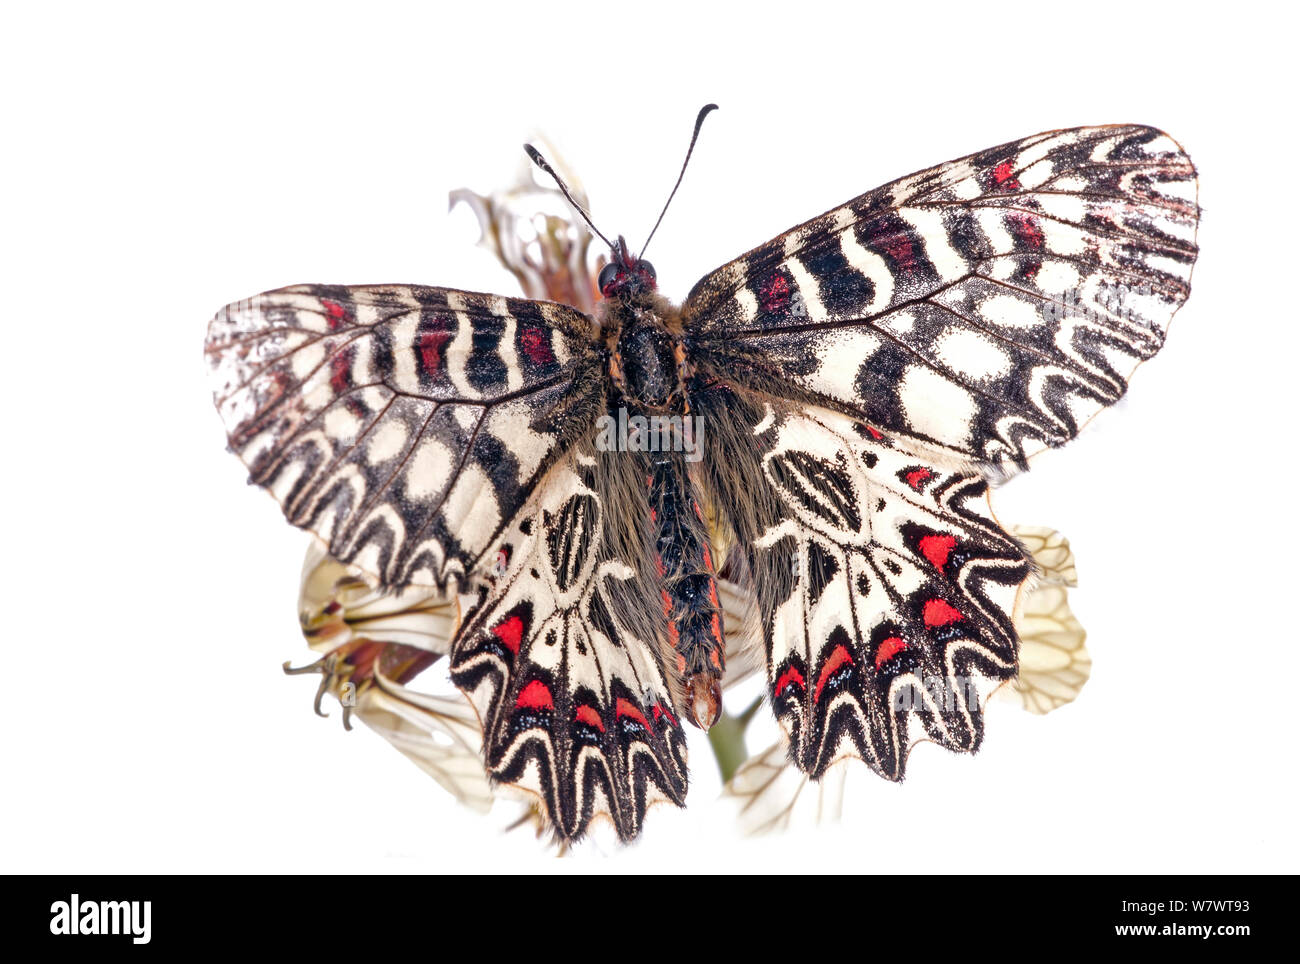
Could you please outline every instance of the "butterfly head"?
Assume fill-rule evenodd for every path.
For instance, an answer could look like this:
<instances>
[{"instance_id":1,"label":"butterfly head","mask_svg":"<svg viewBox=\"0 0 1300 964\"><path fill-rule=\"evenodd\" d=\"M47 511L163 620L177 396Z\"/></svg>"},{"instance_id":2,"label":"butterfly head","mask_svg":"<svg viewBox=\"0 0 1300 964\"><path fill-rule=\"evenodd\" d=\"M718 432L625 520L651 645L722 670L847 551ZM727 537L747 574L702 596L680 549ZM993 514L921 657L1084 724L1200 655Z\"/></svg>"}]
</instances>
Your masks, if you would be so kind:
<instances>
[{"instance_id":1,"label":"butterfly head","mask_svg":"<svg viewBox=\"0 0 1300 964\"><path fill-rule=\"evenodd\" d=\"M611 246L611 259L599 275L597 285L603 298L630 304L639 298L654 294L657 288L656 274L652 265L641 256L632 257L623 236L619 236L616 243L611 243L605 235L598 230L583 205L579 204L563 180L534 146L525 143L524 148L531 160L554 180L557 187L578 213L594 234ZM715 103L703 106L697 115L692 136L681 171L664 207L641 250L642 255L654 236L681 182L705 117L718 107Z\"/></svg>"},{"instance_id":2,"label":"butterfly head","mask_svg":"<svg viewBox=\"0 0 1300 964\"><path fill-rule=\"evenodd\" d=\"M648 261L632 256L629 252L624 238L620 236L611 249L611 261L602 269L597 282L602 296L607 299L619 299L628 301L645 292L653 292L658 285L655 270Z\"/></svg>"}]
</instances>

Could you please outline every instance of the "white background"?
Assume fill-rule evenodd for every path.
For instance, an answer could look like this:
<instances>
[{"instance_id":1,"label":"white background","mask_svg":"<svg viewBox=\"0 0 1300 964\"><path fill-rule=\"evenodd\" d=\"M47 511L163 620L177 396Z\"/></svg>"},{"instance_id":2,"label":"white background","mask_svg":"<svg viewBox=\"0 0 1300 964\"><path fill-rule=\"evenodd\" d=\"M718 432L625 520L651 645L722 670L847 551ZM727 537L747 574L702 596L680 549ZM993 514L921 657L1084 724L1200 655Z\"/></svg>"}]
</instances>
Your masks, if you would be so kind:
<instances>
[{"instance_id":1,"label":"white background","mask_svg":"<svg viewBox=\"0 0 1300 964\"><path fill-rule=\"evenodd\" d=\"M1296 870L1297 546L1293 423L1296 351L1293 32L1264 7L1158 3L782 5L565 4L519 5L212 5L205 13L169 5L68 6L3 15L3 184L4 368L3 689L0 869L63 872L480 870L1225 871ZM995 704L984 750L971 759L920 747L901 786L858 780L842 825L753 841L735 836L706 747L696 741L689 810L653 813L639 846L590 848L573 861L554 861L503 819L468 814L374 734L311 715L312 680L283 678L282 660L307 661L294 614L298 568L307 537L285 525L270 498L246 486L210 402L200 350L207 319L225 302L294 282L418 282L513 293L513 281L480 249L467 211L447 216L448 190L500 188L513 176L524 137L543 130L581 174L604 230L643 238L671 185L698 106L717 101L684 185L651 251L665 293L680 298L704 272L804 219L913 169L1048 128L1131 120L1165 127L1201 168L1202 249L1191 296L1160 356L1140 371L1126 401L994 497L1003 521L1054 525L1074 542L1082 585L1073 598L1096 664L1080 701L1043 719Z\"/></svg>"}]
</instances>

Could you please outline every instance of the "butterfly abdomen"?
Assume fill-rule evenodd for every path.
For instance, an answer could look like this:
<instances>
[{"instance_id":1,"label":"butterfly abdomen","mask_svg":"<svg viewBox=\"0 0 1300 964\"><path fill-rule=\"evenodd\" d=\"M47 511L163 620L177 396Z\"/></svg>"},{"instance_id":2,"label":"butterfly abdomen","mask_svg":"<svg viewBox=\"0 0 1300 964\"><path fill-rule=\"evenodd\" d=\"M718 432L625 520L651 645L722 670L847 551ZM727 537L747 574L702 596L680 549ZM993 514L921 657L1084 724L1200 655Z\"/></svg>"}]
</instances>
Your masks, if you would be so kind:
<instances>
[{"instance_id":1,"label":"butterfly abdomen","mask_svg":"<svg viewBox=\"0 0 1300 964\"><path fill-rule=\"evenodd\" d=\"M706 730L715 722L721 710L720 680L724 670L724 629L706 523L682 453L666 451L651 453L647 481L655 548L659 565L661 593L673 659L684 682L688 712L697 724Z\"/></svg>"}]
</instances>

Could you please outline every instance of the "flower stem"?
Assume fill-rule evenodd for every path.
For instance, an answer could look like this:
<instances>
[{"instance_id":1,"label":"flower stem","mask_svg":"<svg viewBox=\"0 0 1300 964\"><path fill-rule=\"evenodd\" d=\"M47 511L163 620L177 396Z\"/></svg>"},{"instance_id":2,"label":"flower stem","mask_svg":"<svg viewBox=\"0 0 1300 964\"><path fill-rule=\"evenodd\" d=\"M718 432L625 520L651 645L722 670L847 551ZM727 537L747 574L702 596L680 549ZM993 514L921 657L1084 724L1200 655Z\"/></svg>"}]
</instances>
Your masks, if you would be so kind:
<instances>
[{"instance_id":1,"label":"flower stem","mask_svg":"<svg viewBox=\"0 0 1300 964\"><path fill-rule=\"evenodd\" d=\"M739 715L733 715L725 711L707 733L724 783L729 782L737 770L747 757L747 753L744 740L744 732L763 700L760 695Z\"/></svg>"}]
</instances>

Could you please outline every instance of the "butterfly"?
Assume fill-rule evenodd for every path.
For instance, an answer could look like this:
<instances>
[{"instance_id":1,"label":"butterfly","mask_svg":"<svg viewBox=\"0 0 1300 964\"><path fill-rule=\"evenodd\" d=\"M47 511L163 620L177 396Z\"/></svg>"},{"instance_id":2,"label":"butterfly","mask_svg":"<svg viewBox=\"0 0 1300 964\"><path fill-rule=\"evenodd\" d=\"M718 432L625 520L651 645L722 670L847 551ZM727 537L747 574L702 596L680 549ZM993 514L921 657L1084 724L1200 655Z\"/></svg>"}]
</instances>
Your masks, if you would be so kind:
<instances>
[{"instance_id":1,"label":"butterfly","mask_svg":"<svg viewBox=\"0 0 1300 964\"><path fill-rule=\"evenodd\" d=\"M993 518L987 491L1045 449L1060 446L1123 394L1134 368L1160 350L1171 318L1189 295L1199 213L1195 168L1179 145L1154 127L1118 125L1047 131L905 176L796 227L706 275L679 306L661 295L653 266L618 236L600 276L594 312L559 303L412 285L297 285L228 305L210 322L205 349L230 447L296 524L378 591L426 590L454 603L458 620L448 648L451 677L478 713L484 765L492 781L530 794L561 840L577 840L600 818L631 839L654 803L685 804L685 724L707 728L718 718L729 643L743 623L794 764L812 779L852 756L886 779L902 780L909 749L922 739L970 752L982 742L984 700L1018 672L1014 615L1037 575L1028 549Z\"/></svg>"}]
</instances>

